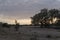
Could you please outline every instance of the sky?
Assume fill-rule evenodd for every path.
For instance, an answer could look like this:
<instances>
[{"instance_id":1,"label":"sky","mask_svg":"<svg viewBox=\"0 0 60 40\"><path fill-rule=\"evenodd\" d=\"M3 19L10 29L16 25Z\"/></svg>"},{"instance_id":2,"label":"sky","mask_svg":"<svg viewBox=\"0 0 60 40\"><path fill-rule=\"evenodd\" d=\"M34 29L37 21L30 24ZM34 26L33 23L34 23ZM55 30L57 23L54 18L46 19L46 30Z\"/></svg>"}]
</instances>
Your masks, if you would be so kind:
<instances>
[{"instance_id":1,"label":"sky","mask_svg":"<svg viewBox=\"0 0 60 40\"><path fill-rule=\"evenodd\" d=\"M22 20L22 19L26 19L29 20L29 18L36 14L36 13L38 13L41 9L43 9L43 8L49 8L49 9L52 9L52 8L58 8L59 9L60 8L60 0L0 0L0 18L1 20L0 21L7 19L8 20L8 19L21 19ZM7 19L7 18L9 18Z\"/></svg>"}]
</instances>

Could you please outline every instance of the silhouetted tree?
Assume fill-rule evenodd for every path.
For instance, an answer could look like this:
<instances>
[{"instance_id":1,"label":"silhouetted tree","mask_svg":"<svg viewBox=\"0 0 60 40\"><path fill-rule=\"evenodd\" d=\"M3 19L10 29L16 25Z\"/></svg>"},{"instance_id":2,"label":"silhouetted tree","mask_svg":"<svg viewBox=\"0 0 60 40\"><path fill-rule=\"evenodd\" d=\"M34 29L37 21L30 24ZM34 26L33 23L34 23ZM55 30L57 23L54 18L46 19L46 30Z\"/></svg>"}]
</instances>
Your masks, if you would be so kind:
<instances>
[{"instance_id":1,"label":"silhouetted tree","mask_svg":"<svg viewBox=\"0 0 60 40\"><path fill-rule=\"evenodd\" d=\"M31 16L32 22L33 26L34 25L42 23L44 23L45 18L47 18L48 13L48 9L44 8L45 9L42 9L40 13L37 14L32 17Z\"/></svg>"},{"instance_id":2,"label":"silhouetted tree","mask_svg":"<svg viewBox=\"0 0 60 40\"><path fill-rule=\"evenodd\" d=\"M53 9L49 10L45 8L43 9L41 9L40 13L36 14L32 17L31 16L32 22L31 20L32 25L40 25L40 23L42 27L45 23L45 27L47 24L49 27L49 23L48 20L52 21L53 19L53 18L57 17L55 18L60 18L60 16L57 15L60 15L60 13L58 9Z\"/></svg>"},{"instance_id":3,"label":"silhouetted tree","mask_svg":"<svg viewBox=\"0 0 60 40\"><path fill-rule=\"evenodd\" d=\"M50 17L57 17L59 13L59 10L57 9L51 9L50 11L49 9Z\"/></svg>"}]
</instances>

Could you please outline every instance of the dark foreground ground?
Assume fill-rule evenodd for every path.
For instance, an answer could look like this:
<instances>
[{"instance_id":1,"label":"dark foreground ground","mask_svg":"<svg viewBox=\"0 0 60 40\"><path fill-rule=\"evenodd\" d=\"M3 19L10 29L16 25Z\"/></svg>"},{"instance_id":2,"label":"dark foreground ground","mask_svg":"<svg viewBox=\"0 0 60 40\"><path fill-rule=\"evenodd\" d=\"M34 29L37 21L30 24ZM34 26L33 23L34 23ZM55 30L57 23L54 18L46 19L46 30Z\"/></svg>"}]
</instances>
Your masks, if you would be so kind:
<instances>
[{"instance_id":1,"label":"dark foreground ground","mask_svg":"<svg viewBox=\"0 0 60 40\"><path fill-rule=\"evenodd\" d=\"M18 31L14 31L16 30L12 27L10 28L0 28L0 40L60 40L60 30L59 29L57 30L58 29L53 29L49 28L51 29L45 28L37 28L31 27L27 26L29 27L23 26L25 27L20 27Z\"/></svg>"}]
</instances>

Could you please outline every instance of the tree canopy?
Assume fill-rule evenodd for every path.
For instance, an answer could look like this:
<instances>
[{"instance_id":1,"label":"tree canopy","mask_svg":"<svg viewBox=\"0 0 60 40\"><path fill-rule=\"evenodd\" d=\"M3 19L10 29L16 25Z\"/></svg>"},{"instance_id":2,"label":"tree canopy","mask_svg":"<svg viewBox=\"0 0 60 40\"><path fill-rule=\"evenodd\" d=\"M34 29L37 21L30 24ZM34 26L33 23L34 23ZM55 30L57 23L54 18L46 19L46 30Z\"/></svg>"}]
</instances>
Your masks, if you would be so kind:
<instances>
[{"instance_id":1,"label":"tree canopy","mask_svg":"<svg viewBox=\"0 0 60 40\"><path fill-rule=\"evenodd\" d=\"M31 23L34 25L38 25L42 23L44 24L49 22L46 21L51 20L52 22L53 18L57 17L55 18L60 18L59 14L60 16L60 10L56 9L51 9L49 10L45 8L44 9L40 9L42 10L37 14L36 14L32 17L30 18L32 19Z\"/></svg>"}]
</instances>

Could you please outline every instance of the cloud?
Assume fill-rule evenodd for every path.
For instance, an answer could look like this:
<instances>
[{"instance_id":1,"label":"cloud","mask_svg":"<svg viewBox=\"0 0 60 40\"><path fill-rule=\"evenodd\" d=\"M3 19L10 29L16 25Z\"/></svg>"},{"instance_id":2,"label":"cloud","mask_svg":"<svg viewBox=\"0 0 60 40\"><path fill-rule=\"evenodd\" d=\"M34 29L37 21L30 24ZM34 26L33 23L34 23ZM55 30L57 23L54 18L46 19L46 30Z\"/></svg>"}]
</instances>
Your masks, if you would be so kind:
<instances>
[{"instance_id":1,"label":"cloud","mask_svg":"<svg viewBox=\"0 0 60 40\"><path fill-rule=\"evenodd\" d=\"M39 6L40 8L41 5L45 5L43 6L47 5L48 6L54 4L55 1L53 0L0 0L0 9L3 11L9 11L14 10L12 11L17 10L28 10L26 9L30 10L31 8L35 8L34 9L38 7Z\"/></svg>"},{"instance_id":2,"label":"cloud","mask_svg":"<svg viewBox=\"0 0 60 40\"><path fill-rule=\"evenodd\" d=\"M60 1L60 0L56 0L59 1Z\"/></svg>"},{"instance_id":3,"label":"cloud","mask_svg":"<svg viewBox=\"0 0 60 40\"><path fill-rule=\"evenodd\" d=\"M25 16L25 17L27 16L30 17L31 15L34 15L35 13L38 13L36 11L39 11L40 9L42 9L42 8L59 8L60 6L59 4L60 4L60 0L0 0L0 14L8 15L8 16L10 15L10 16L13 15L13 16L15 15L16 16L20 15L21 18L21 14L23 17ZM25 14L25 15L24 14ZM24 16L23 15L24 15Z\"/></svg>"}]
</instances>

